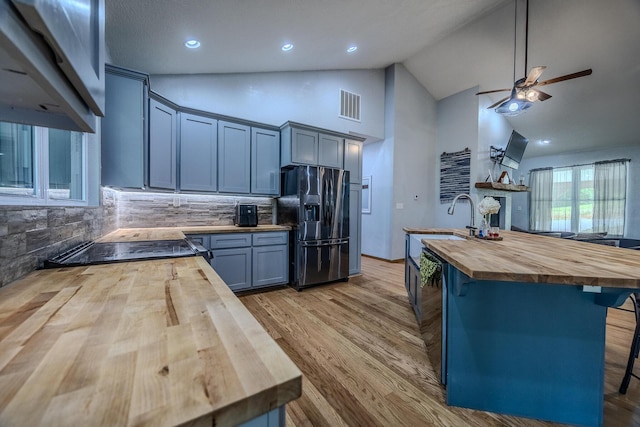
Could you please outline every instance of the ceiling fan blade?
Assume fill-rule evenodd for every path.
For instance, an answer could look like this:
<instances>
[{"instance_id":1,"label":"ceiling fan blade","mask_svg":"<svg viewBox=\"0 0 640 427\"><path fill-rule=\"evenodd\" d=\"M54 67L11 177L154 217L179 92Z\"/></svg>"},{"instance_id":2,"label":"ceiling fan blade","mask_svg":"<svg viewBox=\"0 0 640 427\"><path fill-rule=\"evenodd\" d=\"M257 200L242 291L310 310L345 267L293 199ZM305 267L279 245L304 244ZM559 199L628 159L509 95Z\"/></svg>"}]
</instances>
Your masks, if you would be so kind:
<instances>
[{"instance_id":1,"label":"ceiling fan blade","mask_svg":"<svg viewBox=\"0 0 640 427\"><path fill-rule=\"evenodd\" d=\"M492 109L496 107L505 101L511 98L508 96L504 98L495 103L488 107L486 108L488 109Z\"/></svg>"},{"instance_id":2,"label":"ceiling fan blade","mask_svg":"<svg viewBox=\"0 0 640 427\"><path fill-rule=\"evenodd\" d=\"M537 89L531 89L535 91L536 91L538 95L537 99L540 101L544 101L552 97L552 96L548 94Z\"/></svg>"},{"instance_id":3,"label":"ceiling fan blade","mask_svg":"<svg viewBox=\"0 0 640 427\"><path fill-rule=\"evenodd\" d=\"M500 92L509 91L513 90L510 88L508 89L500 89L485 91L479 92L475 94L477 95L486 94Z\"/></svg>"},{"instance_id":4,"label":"ceiling fan blade","mask_svg":"<svg viewBox=\"0 0 640 427\"><path fill-rule=\"evenodd\" d=\"M592 69L588 69L582 71L562 76L543 81L544 82L540 82L535 86L542 86L563 81L577 78L590 75L592 74Z\"/></svg>"},{"instance_id":5,"label":"ceiling fan blade","mask_svg":"<svg viewBox=\"0 0 640 427\"><path fill-rule=\"evenodd\" d=\"M545 66L537 66L532 68L526 78L526 79L522 85L523 86L530 86L534 84L538 79L542 73L547 67Z\"/></svg>"}]
</instances>

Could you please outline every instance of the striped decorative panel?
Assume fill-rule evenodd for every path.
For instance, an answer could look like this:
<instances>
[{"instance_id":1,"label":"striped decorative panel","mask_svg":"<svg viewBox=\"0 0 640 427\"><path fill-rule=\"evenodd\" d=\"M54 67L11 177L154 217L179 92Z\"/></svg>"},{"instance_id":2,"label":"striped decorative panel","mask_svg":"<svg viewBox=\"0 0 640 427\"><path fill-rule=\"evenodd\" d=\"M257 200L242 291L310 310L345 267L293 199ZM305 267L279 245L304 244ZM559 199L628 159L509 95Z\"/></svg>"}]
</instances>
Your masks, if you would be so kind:
<instances>
[{"instance_id":1,"label":"striped decorative panel","mask_svg":"<svg viewBox=\"0 0 640 427\"><path fill-rule=\"evenodd\" d=\"M470 190L470 166L471 152L469 148L466 148L462 151L451 153L442 153L440 160L440 200L441 204L448 203L452 201L458 194L465 193L469 194Z\"/></svg>"}]
</instances>

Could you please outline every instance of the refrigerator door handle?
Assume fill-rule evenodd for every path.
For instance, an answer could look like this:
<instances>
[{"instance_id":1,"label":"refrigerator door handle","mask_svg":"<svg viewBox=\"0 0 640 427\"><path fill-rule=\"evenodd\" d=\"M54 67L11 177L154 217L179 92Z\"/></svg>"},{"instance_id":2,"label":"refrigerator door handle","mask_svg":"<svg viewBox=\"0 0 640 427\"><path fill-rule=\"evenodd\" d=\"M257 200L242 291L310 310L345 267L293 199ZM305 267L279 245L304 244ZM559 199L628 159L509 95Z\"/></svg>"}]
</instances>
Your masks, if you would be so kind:
<instances>
[{"instance_id":1,"label":"refrigerator door handle","mask_svg":"<svg viewBox=\"0 0 640 427\"><path fill-rule=\"evenodd\" d=\"M342 239L326 242L312 242L300 241L300 245L304 247L317 247L330 246L343 245L348 243L348 238L344 239Z\"/></svg>"}]
</instances>

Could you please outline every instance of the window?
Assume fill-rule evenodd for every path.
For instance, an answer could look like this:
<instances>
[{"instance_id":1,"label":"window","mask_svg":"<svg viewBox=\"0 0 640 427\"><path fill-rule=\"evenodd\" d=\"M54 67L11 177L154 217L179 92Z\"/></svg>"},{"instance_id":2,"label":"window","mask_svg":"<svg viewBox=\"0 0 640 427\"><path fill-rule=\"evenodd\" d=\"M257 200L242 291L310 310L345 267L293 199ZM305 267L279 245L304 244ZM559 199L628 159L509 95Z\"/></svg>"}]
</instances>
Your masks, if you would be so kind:
<instances>
[{"instance_id":1,"label":"window","mask_svg":"<svg viewBox=\"0 0 640 427\"><path fill-rule=\"evenodd\" d=\"M12 123L0 122L0 204L49 204L84 205L86 200L86 138L84 134L70 131L44 128Z\"/></svg>"},{"instance_id":2,"label":"window","mask_svg":"<svg viewBox=\"0 0 640 427\"><path fill-rule=\"evenodd\" d=\"M566 231L578 233L591 232L606 232L611 235L623 235L624 231L626 192L626 172L628 160L617 160L567 167L538 169L531 172L530 215L530 229L538 231Z\"/></svg>"}]
</instances>

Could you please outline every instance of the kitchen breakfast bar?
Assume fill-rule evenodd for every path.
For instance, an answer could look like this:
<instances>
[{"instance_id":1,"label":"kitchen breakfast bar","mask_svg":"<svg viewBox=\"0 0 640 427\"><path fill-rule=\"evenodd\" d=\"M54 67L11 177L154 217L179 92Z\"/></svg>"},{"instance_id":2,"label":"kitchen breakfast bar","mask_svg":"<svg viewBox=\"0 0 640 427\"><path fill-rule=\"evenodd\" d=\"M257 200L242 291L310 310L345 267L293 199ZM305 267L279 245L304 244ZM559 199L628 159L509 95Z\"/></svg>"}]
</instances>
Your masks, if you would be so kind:
<instances>
[{"instance_id":1,"label":"kitchen breakfast bar","mask_svg":"<svg viewBox=\"0 0 640 427\"><path fill-rule=\"evenodd\" d=\"M502 232L502 241L487 241L468 236L466 231L446 229L422 229L404 228L408 241L413 234L435 234L443 237L420 239L427 251L442 262L442 381L446 386L446 402L451 405L577 425L598 426L603 425L603 400L605 337L607 307L620 306L631 293L640 289L640 251L517 232ZM463 238L455 240L443 238L452 234Z\"/></svg>"}]
</instances>

